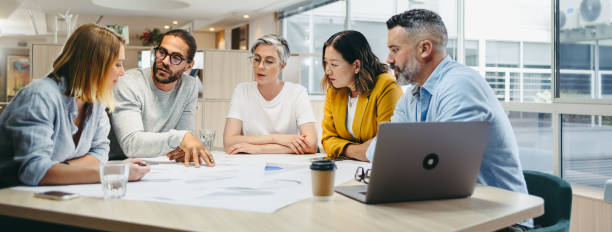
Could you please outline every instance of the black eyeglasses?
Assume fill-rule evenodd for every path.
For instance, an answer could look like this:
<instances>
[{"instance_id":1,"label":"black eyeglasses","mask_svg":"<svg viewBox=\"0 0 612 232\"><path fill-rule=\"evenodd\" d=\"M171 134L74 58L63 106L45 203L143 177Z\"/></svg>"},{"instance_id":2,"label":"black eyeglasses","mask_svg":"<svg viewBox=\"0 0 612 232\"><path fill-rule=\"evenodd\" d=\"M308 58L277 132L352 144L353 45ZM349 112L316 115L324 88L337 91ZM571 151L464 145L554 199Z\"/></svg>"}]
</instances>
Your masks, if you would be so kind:
<instances>
[{"instance_id":1,"label":"black eyeglasses","mask_svg":"<svg viewBox=\"0 0 612 232\"><path fill-rule=\"evenodd\" d=\"M178 65L182 63L185 60L190 60L188 59L183 57L181 54L177 53L173 53L169 54L168 51L164 48L159 46L154 48L155 52L155 57L161 61L162 61L169 55L170 57L170 63L174 65Z\"/></svg>"},{"instance_id":2,"label":"black eyeglasses","mask_svg":"<svg viewBox=\"0 0 612 232\"><path fill-rule=\"evenodd\" d=\"M366 171L363 167L359 167L356 169L355 176L356 177L354 177L356 181L363 182L366 184L368 184L370 180L371 173L371 169L367 169Z\"/></svg>"}]
</instances>

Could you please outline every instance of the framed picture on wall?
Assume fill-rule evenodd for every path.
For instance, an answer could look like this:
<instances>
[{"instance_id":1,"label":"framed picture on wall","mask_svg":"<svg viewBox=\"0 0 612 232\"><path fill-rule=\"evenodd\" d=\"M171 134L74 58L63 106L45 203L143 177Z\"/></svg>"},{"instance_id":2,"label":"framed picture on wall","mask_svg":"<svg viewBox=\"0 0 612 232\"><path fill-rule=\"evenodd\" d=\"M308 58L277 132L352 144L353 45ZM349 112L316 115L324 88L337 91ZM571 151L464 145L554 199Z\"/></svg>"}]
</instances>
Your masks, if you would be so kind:
<instances>
[{"instance_id":1,"label":"framed picture on wall","mask_svg":"<svg viewBox=\"0 0 612 232\"><path fill-rule=\"evenodd\" d=\"M20 90L27 85L30 81L30 62L29 57L25 56L7 56L7 79L6 92L9 100L13 98L17 93Z\"/></svg>"}]
</instances>

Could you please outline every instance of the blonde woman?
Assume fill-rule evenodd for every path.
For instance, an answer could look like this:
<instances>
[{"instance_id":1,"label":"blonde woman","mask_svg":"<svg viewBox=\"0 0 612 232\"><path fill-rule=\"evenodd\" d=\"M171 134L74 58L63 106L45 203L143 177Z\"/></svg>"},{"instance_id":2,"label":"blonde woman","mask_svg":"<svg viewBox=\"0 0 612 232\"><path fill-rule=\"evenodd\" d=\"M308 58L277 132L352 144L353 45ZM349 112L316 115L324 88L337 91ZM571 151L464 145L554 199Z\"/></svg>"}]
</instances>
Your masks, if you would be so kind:
<instances>
[{"instance_id":1,"label":"blonde woman","mask_svg":"<svg viewBox=\"0 0 612 232\"><path fill-rule=\"evenodd\" d=\"M124 75L125 43L123 38L107 28L93 24L87 24L78 28L67 41L62 52L53 64L53 70L48 76L30 84L19 92L0 117L0 186L19 185L53 185L91 183L99 182L99 164L107 161L109 148L108 134L111 127L105 109L113 111L113 102L112 89L120 76ZM139 160L126 160L131 163L129 181L140 180L151 168Z\"/></svg>"},{"instance_id":2,"label":"blonde woman","mask_svg":"<svg viewBox=\"0 0 612 232\"><path fill-rule=\"evenodd\" d=\"M242 83L235 88L226 122L224 133L224 147L227 154L245 153L254 154L261 153L293 153L298 154L313 153L317 151L315 121L306 88L298 84L282 81L279 77L285 66L290 53L286 40L271 34L257 39L251 50L252 56L253 72L255 76L255 81Z\"/></svg>"}]
</instances>

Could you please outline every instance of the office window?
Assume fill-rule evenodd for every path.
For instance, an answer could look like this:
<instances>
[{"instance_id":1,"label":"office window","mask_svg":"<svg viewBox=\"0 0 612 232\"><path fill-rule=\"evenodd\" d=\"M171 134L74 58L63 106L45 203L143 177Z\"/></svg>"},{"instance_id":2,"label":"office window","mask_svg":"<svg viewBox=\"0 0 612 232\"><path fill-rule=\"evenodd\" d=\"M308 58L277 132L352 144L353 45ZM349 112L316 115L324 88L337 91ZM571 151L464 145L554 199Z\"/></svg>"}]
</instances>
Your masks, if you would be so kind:
<instances>
[{"instance_id":1,"label":"office window","mask_svg":"<svg viewBox=\"0 0 612 232\"><path fill-rule=\"evenodd\" d=\"M152 63L154 63L154 58L152 54L152 50L150 49L148 50L144 50L140 51L138 61L138 68L150 68Z\"/></svg>"},{"instance_id":2,"label":"office window","mask_svg":"<svg viewBox=\"0 0 612 232\"><path fill-rule=\"evenodd\" d=\"M477 40L464 40L464 47L465 65L473 67L477 67L479 64L479 44ZM455 38L449 38L446 51L447 53L452 59L457 60L457 42Z\"/></svg>"},{"instance_id":3,"label":"office window","mask_svg":"<svg viewBox=\"0 0 612 232\"><path fill-rule=\"evenodd\" d=\"M559 55L560 73L558 81L559 89L559 97L564 98L591 98L595 91L592 87L593 70L593 47L589 44L561 43L559 49Z\"/></svg>"},{"instance_id":4,"label":"office window","mask_svg":"<svg viewBox=\"0 0 612 232\"><path fill-rule=\"evenodd\" d=\"M602 87L602 94L604 98L611 98L612 96L612 73L610 74L603 74L601 75Z\"/></svg>"},{"instance_id":5,"label":"office window","mask_svg":"<svg viewBox=\"0 0 612 232\"><path fill-rule=\"evenodd\" d=\"M387 46L387 36L388 32L386 22L388 19L397 13L408 10L409 1L385 0L378 0L375 5L369 0L351 0L350 4L351 16L349 28L363 33L377 57L384 63L389 53Z\"/></svg>"},{"instance_id":6,"label":"office window","mask_svg":"<svg viewBox=\"0 0 612 232\"><path fill-rule=\"evenodd\" d=\"M606 41L600 41L599 50L599 70L608 71L612 71L612 40L608 40ZM611 45L602 45L602 43L606 43Z\"/></svg>"},{"instance_id":7,"label":"office window","mask_svg":"<svg viewBox=\"0 0 612 232\"><path fill-rule=\"evenodd\" d=\"M560 97L582 97L591 98L591 79L592 75L589 72L581 74L579 73L567 73L561 72L559 80L560 90Z\"/></svg>"},{"instance_id":8,"label":"office window","mask_svg":"<svg viewBox=\"0 0 612 232\"><path fill-rule=\"evenodd\" d=\"M446 48L447 55L449 55L453 60L457 60L457 42L456 38L449 38L448 40L448 44Z\"/></svg>"},{"instance_id":9,"label":"office window","mask_svg":"<svg viewBox=\"0 0 612 232\"><path fill-rule=\"evenodd\" d=\"M500 1L478 0L464 1L465 36L464 51L466 65L471 66L484 76L494 90L500 101L533 102L536 94L547 96L546 92L539 93L541 89L553 89L549 87L533 86L533 82L540 84L540 73L551 73L551 30L552 26L551 13L551 1L511 0ZM504 83L501 82L501 73L504 73ZM499 74L494 78L491 74ZM550 99L542 102L552 102Z\"/></svg>"},{"instance_id":10,"label":"office window","mask_svg":"<svg viewBox=\"0 0 612 232\"><path fill-rule=\"evenodd\" d=\"M562 176L567 180L573 183L581 184L596 187L602 187L606 180L612 179L612 145L609 141L612 136L612 117L608 116L586 115L568 115L562 115Z\"/></svg>"},{"instance_id":11,"label":"office window","mask_svg":"<svg viewBox=\"0 0 612 232\"><path fill-rule=\"evenodd\" d=\"M534 170L553 174L553 143L552 124L551 113L543 113L521 112L511 111L507 113L514 131L519 149L519 154L521 165L524 170Z\"/></svg>"},{"instance_id":12,"label":"office window","mask_svg":"<svg viewBox=\"0 0 612 232\"><path fill-rule=\"evenodd\" d=\"M464 41L465 57L465 63L466 65L475 67L479 66L479 41L477 40L466 40Z\"/></svg>"},{"instance_id":13,"label":"office window","mask_svg":"<svg viewBox=\"0 0 612 232\"><path fill-rule=\"evenodd\" d=\"M520 61L520 43L518 42L491 41L486 41L486 67L519 67Z\"/></svg>"},{"instance_id":14,"label":"office window","mask_svg":"<svg viewBox=\"0 0 612 232\"><path fill-rule=\"evenodd\" d=\"M559 49L559 61L561 69L584 70L589 70L592 68L591 55L591 45L585 44L561 43Z\"/></svg>"},{"instance_id":15,"label":"office window","mask_svg":"<svg viewBox=\"0 0 612 232\"><path fill-rule=\"evenodd\" d=\"M310 48L312 47L310 40L311 36L310 25L309 27L310 19L309 15L300 14L300 15L291 16L283 20L285 30L284 37L288 42L289 47L292 53L307 53L314 49Z\"/></svg>"},{"instance_id":16,"label":"office window","mask_svg":"<svg viewBox=\"0 0 612 232\"><path fill-rule=\"evenodd\" d=\"M395 14L411 9L419 8L431 10L439 14L443 20L447 29L449 39L448 43L448 47L456 47L456 41L449 38L456 38L457 19L456 8L456 0L439 0L417 1L391 0L380 0L373 4L371 0L350 0L351 17L350 22L350 29L359 31L363 33L367 39L374 52L381 61L385 62L389 52L387 46L387 35L388 31L386 25L386 21Z\"/></svg>"},{"instance_id":17,"label":"office window","mask_svg":"<svg viewBox=\"0 0 612 232\"><path fill-rule=\"evenodd\" d=\"M505 79L506 73L504 72L487 72L485 77L490 86L493 90L498 100L503 101L505 100L505 88L506 84Z\"/></svg>"},{"instance_id":18,"label":"office window","mask_svg":"<svg viewBox=\"0 0 612 232\"><path fill-rule=\"evenodd\" d=\"M519 101L521 100L520 73L515 72L511 72L509 78L509 101Z\"/></svg>"},{"instance_id":19,"label":"office window","mask_svg":"<svg viewBox=\"0 0 612 232\"><path fill-rule=\"evenodd\" d=\"M324 94L321 88L320 83L324 73L322 65L322 60L320 55L313 56L311 55L303 55L305 56L300 56L301 60L301 84L305 86L309 90L310 94L315 94L322 95Z\"/></svg>"},{"instance_id":20,"label":"office window","mask_svg":"<svg viewBox=\"0 0 612 232\"><path fill-rule=\"evenodd\" d=\"M552 80L550 72L546 73L523 73L523 101L526 102L549 103L552 101Z\"/></svg>"},{"instance_id":21,"label":"office window","mask_svg":"<svg viewBox=\"0 0 612 232\"><path fill-rule=\"evenodd\" d=\"M283 29L283 36L287 39L291 52L299 55L301 59L300 72L301 76L300 78L301 84L305 86L311 95L319 95L323 94L320 86L320 82L324 74L321 64L322 47L326 40L335 33L344 30L344 26L346 2L342 1L328 2L321 3L321 6L297 13L282 19Z\"/></svg>"},{"instance_id":22,"label":"office window","mask_svg":"<svg viewBox=\"0 0 612 232\"><path fill-rule=\"evenodd\" d=\"M550 44L546 43L541 43L525 42L523 45L523 67L526 68L551 69L551 48Z\"/></svg>"},{"instance_id":23,"label":"office window","mask_svg":"<svg viewBox=\"0 0 612 232\"><path fill-rule=\"evenodd\" d=\"M608 99L612 99L612 40L602 40L598 42L599 65L599 69L597 70L598 74L596 74L600 77L596 86L601 89L596 91L597 94L601 93L601 95L596 97Z\"/></svg>"},{"instance_id":24,"label":"office window","mask_svg":"<svg viewBox=\"0 0 612 232\"><path fill-rule=\"evenodd\" d=\"M493 90L498 100L503 101L519 101L521 95L519 85L520 87L520 73L516 72L486 72L485 78L489 85Z\"/></svg>"},{"instance_id":25,"label":"office window","mask_svg":"<svg viewBox=\"0 0 612 232\"><path fill-rule=\"evenodd\" d=\"M278 17L282 18L283 35L288 41L293 54L299 54L301 63L299 72L301 83L308 88L310 94L323 94L319 86L320 81L324 74L322 68L312 65L320 65L323 44L334 33L345 30L346 10L346 1L334 1L317 0L306 4L305 10L300 10L301 6L283 10ZM437 12L444 20L450 38L456 38L457 19L456 0L408 1L398 0L382 0L374 4L367 0L350 0L350 17L348 25L348 29L360 31L367 39L373 51L380 61L385 62L388 55L387 40L388 31L385 22L393 15L415 8L423 8ZM456 39L449 41L449 47L456 48ZM456 52L452 52L453 58Z\"/></svg>"},{"instance_id":26,"label":"office window","mask_svg":"<svg viewBox=\"0 0 612 232\"><path fill-rule=\"evenodd\" d=\"M389 52L387 45L387 32L388 32L385 21L376 21L354 20L351 25L351 29L363 33L371 47L374 53L379 59L380 61L385 63ZM385 19L379 19L384 20L388 19L388 17Z\"/></svg>"}]
</instances>

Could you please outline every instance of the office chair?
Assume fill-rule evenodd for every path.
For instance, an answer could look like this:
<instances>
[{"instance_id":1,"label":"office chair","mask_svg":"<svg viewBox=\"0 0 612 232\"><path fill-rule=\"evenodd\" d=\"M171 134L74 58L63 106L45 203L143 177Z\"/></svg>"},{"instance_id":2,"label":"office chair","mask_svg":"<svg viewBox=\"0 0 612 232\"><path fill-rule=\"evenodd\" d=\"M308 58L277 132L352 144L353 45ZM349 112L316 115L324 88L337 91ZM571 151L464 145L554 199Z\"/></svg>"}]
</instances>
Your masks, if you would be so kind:
<instances>
[{"instance_id":1,"label":"office chair","mask_svg":"<svg viewBox=\"0 0 612 232\"><path fill-rule=\"evenodd\" d=\"M525 170L523 171L529 194L541 197L544 199L545 214L534 219L534 224L536 228L529 231L536 232L569 232L572 200L572 190L570 185L564 180L556 176L536 171Z\"/></svg>"}]
</instances>

